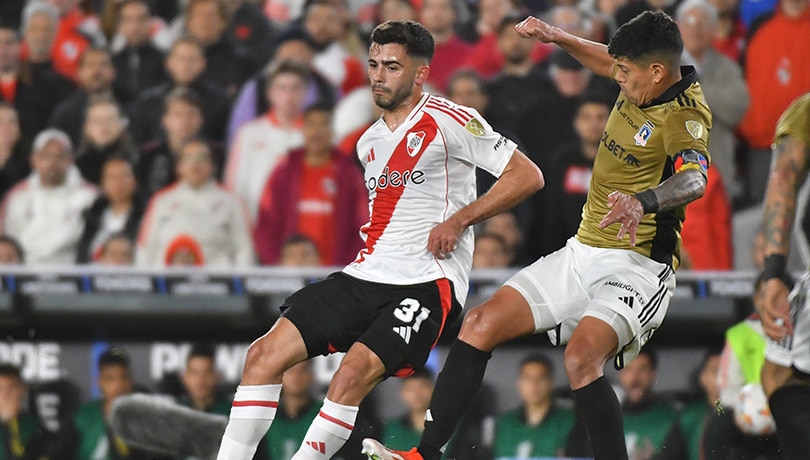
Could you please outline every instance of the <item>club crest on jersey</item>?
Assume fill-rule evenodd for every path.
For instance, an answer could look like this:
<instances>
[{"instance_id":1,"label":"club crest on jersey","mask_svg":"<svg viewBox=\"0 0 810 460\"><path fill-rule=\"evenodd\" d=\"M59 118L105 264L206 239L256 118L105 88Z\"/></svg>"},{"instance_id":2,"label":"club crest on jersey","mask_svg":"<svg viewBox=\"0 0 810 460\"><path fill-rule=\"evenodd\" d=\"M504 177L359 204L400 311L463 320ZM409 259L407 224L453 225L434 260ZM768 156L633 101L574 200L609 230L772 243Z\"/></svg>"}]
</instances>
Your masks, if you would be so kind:
<instances>
[{"instance_id":1,"label":"club crest on jersey","mask_svg":"<svg viewBox=\"0 0 810 460\"><path fill-rule=\"evenodd\" d=\"M412 132L408 133L406 137L407 141L406 146L407 152L410 157L414 157L418 154L421 149L423 141L426 135L425 131L420 131L416 132Z\"/></svg>"},{"instance_id":2,"label":"club crest on jersey","mask_svg":"<svg viewBox=\"0 0 810 460\"><path fill-rule=\"evenodd\" d=\"M703 125L697 121L691 120L687 120L685 123L686 128L690 135L696 140L701 138L703 133Z\"/></svg>"},{"instance_id":3,"label":"club crest on jersey","mask_svg":"<svg viewBox=\"0 0 810 460\"><path fill-rule=\"evenodd\" d=\"M475 136L480 137L484 136L486 132L481 122L476 119L477 118L472 118L466 123L465 128L466 130Z\"/></svg>"},{"instance_id":4,"label":"club crest on jersey","mask_svg":"<svg viewBox=\"0 0 810 460\"><path fill-rule=\"evenodd\" d=\"M646 146L647 142L651 135L654 129L654 126L650 120L646 120L634 137L635 143L638 146Z\"/></svg>"}]
</instances>

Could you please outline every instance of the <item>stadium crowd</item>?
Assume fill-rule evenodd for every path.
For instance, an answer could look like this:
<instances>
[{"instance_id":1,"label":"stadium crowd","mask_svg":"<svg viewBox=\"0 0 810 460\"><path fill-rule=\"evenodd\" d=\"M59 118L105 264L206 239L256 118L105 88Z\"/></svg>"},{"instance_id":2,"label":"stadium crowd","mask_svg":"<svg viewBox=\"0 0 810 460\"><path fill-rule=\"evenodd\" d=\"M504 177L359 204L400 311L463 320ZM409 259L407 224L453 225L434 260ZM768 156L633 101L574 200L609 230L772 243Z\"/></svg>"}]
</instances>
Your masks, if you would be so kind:
<instances>
[{"instance_id":1,"label":"stadium crowd","mask_svg":"<svg viewBox=\"0 0 810 460\"><path fill-rule=\"evenodd\" d=\"M262 265L343 265L352 261L363 244L356 231L368 218L368 195L357 159L356 141L381 113L372 100L365 71L369 34L376 25L391 19L418 20L431 32L437 45L428 80L429 90L477 110L544 170L547 187L511 211L482 223L477 230L474 268L518 267L560 248L577 228L590 181L591 169L618 86L594 75L566 53L519 36L513 27L531 13L575 35L605 42L619 26L644 10L663 9L677 19L684 41L683 64L695 66L714 118L710 141L712 161L706 195L688 206L683 232L683 269L710 270L750 269L763 263L755 241L777 119L793 100L810 90L810 0L359 0L3 0L0 11L0 264L50 265L99 264L157 267L172 265L243 267ZM706 395L681 411L660 406L650 391L657 360L650 355L626 369L627 419L646 430L645 412L663 425L654 434L634 433L633 458L748 458L750 452L778 460L767 439L747 437L726 420L707 432L721 390L716 387L719 356L710 355L696 375L696 386ZM488 448L456 456L467 459L589 455L573 413L552 403L548 359L532 356L521 363L516 383L524 406L497 419ZM38 433L35 419L23 418L25 385L14 366L0 365L0 422L4 434L0 458L142 458L110 434L104 423L105 399L82 407L76 416L77 436L28 442ZM408 414L385 426L399 439L418 427L433 381L428 373L402 383ZM221 400L195 401L193 371L212 388L210 354L203 349L189 355L183 404L222 413ZM291 372L286 415L290 425L311 413L311 376L305 366ZM99 361L99 379L109 377L107 399L131 391L127 357L114 349ZM738 440L714 449L739 449L727 457L700 456L698 445L712 439ZM268 439L268 458L288 458L270 449L290 449L283 441ZM495 180L482 171L477 180L483 193ZM56 446L52 452L35 452L26 445ZM540 446L533 442L553 439L558 445ZM465 433L455 438L463 450ZM810 226L806 212L799 225Z\"/></svg>"}]
</instances>

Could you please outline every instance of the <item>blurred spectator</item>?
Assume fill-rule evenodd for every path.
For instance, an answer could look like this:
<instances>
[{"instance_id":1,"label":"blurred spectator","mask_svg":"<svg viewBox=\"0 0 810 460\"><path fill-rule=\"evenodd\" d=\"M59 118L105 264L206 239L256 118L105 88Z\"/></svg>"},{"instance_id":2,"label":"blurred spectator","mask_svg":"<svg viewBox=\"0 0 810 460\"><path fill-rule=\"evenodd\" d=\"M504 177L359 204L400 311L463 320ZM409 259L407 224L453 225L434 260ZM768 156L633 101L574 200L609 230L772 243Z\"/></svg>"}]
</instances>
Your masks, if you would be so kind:
<instances>
[{"instance_id":1,"label":"blurred spectator","mask_svg":"<svg viewBox=\"0 0 810 460\"><path fill-rule=\"evenodd\" d=\"M718 10L718 18L713 36L714 36L713 45L718 51L735 62L740 63L745 45L747 31L739 16L738 0L708 0Z\"/></svg>"},{"instance_id":2,"label":"blurred spectator","mask_svg":"<svg viewBox=\"0 0 810 460\"><path fill-rule=\"evenodd\" d=\"M24 263L24 251L18 242L13 238L6 235L0 235L0 265L20 265Z\"/></svg>"},{"instance_id":3,"label":"blurred spectator","mask_svg":"<svg viewBox=\"0 0 810 460\"><path fill-rule=\"evenodd\" d=\"M781 0L774 15L760 26L749 40L745 61L745 74L752 103L740 126L740 133L748 144L746 187L754 204L760 204L764 196L771 159L770 148L778 118L793 100L810 89L810 0Z\"/></svg>"},{"instance_id":4,"label":"blurred spectator","mask_svg":"<svg viewBox=\"0 0 810 460\"><path fill-rule=\"evenodd\" d=\"M712 128L709 143L709 152L711 152L711 166L718 170L728 191L730 199L743 192L737 188L736 143L735 130L744 115L750 101L746 84L739 65L716 50L712 44L714 31L717 25L717 9L705 0L687 0L678 7L676 17L684 41L684 51L682 62L687 65L693 65L697 70L699 81L705 92L707 102L712 111Z\"/></svg>"},{"instance_id":5,"label":"blurred spectator","mask_svg":"<svg viewBox=\"0 0 810 460\"><path fill-rule=\"evenodd\" d=\"M421 435L424 430L426 414L434 388L434 377L428 369L417 369L410 375L401 380L400 398L404 405L407 412L395 419L389 419L384 422L383 435L381 442L393 449L402 450L407 450L419 444Z\"/></svg>"},{"instance_id":6,"label":"blurred spectator","mask_svg":"<svg viewBox=\"0 0 810 460\"><path fill-rule=\"evenodd\" d=\"M93 16L83 13L78 6L79 0L45 0L59 11L59 23L54 43L51 49L53 60L54 70L72 79L77 80L77 72L82 56L91 44L100 45L104 43L100 39L97 19Z\"/></svg>"},{"instance_id":7,"label":"blurred spectator","mask_svg":"<svg viewBox=\"0 0 810 460\"><path fill-rule=\"evenodd\" d=\"M473 39L475 45L467 65L480 74L483 78L488 79L501 72L504 67L510 59L503 50L503 46L500 42L506 33L505 28L514 29L514 25L525 18L525 15L518 13L512 0L480 0L478 4L479 14L476 24L476 31L480 34L480 38ZM547 58L554 48L547 44L531 39L523 39L530 43L530 61L537 64Z\"/></svg>"},{"instance_id":8,"label":"blurred spectator","mask_svg":"<svg viewBox=\"0 0 810 460\"><path fill-rule=\"evenodd\" d=\"M628 3L628 0L587 0L579 4L585 11L589 12L590 18L590 35L592 39L601 43L607 43L610 37L612 37L617 28L615 17L616 11Z\"/></svg>"},{"instance_id":9,"label":"blurred spectator","mask_svg":"<svg viewBox=\"0 0 810 460\"><path fill-rule=\"evenodd\" d=\"M308 69L300 63L289 61L282 61L277 64L266 77L266 96L270 107L268 112L241 127L229 152L226 165L225 184L239 195L245 203L254 222L258 213L261 196L270 174L281 158L292 149L302 145L303 107L309 75Z\"/></svg>"},{"instance_id":10,"label":"blurred spectator","mask_svg":"<svg viewBox=\"0 0 810 460\"><path fill-rule=\"evenodd\" d=\"M668 433L676 421L677 411L670 405L660 400L653 392L653 386L656 380L658 362L656 353L648 347L641 350L637 357L632 361L625 364L623 369L619 373L619 381L624 394L622 405L623 412L625 437L629 458L634 460L648 459L657 454L661 454L661 448Z\"/></svg>"},{"instance_id":11,"label":"blurred spectator","mask_svg":"<svg viewBox=\"0 0 810 460\"><path fill-rule=\"evenodd\" d=\"M31 175L7 193L3 206L2 219L5 234L17 239L25 250L27 263L35 265L50 264L72 264L76 262L79 240L83 230L82 214L95 199L98 193L95 187L85 181L74 164L74 156L70 140L66 134L58 130L51 129L41 132L34 141L31 158L33 171Z\"/></svg>"},{"instance_id":12,"label":"blurred spectator","mask_svg":"<svg viewBox=\"0 0 810 460\"><path fill-rule=\"evenodd\" d=\"M208 145L203 140L193 139L185 144L181 149L177 167L178 182L157 193L150 201L139 234L136 261L138 265L153 267L179 263L220 267L245 267L254 264L254 252L250 232L250 224L242 203L236 195L220 187L213 178L214 166Z\"/></svg>"},{"instance_id":13,"label":"blurred spectator","mask_svg":"<svg viewBox=\"0 0 810 460\"><path fill-rule=\"evenodd\" d=\"M211 140L218 142L222 141L230 108L228 99L223 90L202 74L207 65L203 49L198 41L190 37L181 37L174 42L165 60L165 67L169 77L168 81L148 89L140 95L130 109L130 131L136 143L141 144L160 138L162 116L164 112L164 100L172 90L179 87L190 88L198 94L202 102L203 114L203 122L202 135Z\"/></svg>"},{"instance_id":14,"label":"blurred spectator","mask_svg":"<svg viewBox=\"0 0 810 460\"><path fill-rule=\"evenodd\" d=\"M20 22L19 22L23 8L27 2L27 0L7 0L0 3L0 17L7 19L7 25L12 28L17 28L20 26Z\"/></svg>"},{"instance_id":15,"label":"blurred spectator","mask_svg":"<svg viewBox=\"0 0 810 460\"><path fill-rule=\"evenodd\" d=\"M684 221L681 232L682 244L682 254L684 261L684 268L695 270L717 270L726 271L734 268L734 260L731 205L720 172L711 166L707 172L708 179L705 192L702 197L688 204L686 208L687 219Z\"/></svg>"},{"instance_id":16,"label":"blurred spectator","mask_svg":"<svg viewBox=\"0 0 810 460\"><path fill-rule=\"evenodd\" d=\"M138 156L137 150L126 129L127 122L117 102L108 96L95 96L88 101L87 109L84 122L83 139L76 152L76 164L85 179L96 185L100 184L103 164L111 158L118 157L134 162Z\"/></svg>"},{"instance_id":17,"label":"blurred spectator","mask_svg":"<svg viewBox=\"0 0 810 460\"><path fill-rule=\"evenodd\" d=\"M481 223L480 233L485 234L493 234L498 235L507 243L507 252L513 255L512 264L523 266L529 261L524 262L525 256L521 256L521 252L525 254L524 245L524 233L516 214L507 210L490 218Z\"/></svg>"},{"instance_id":18,"label":"blurred spectator","mask_svg":"<svg viewBox=\"0 0 810 460\"><path fill-rule=\"evenodd\" d=\"M6 102L0 100L0 199L5 196L6 192L17 183L25 178L30 172L29 148L22 136L20 124L16 109Z\"/></svg>"},{"instance_id":19,"label":"blurred spectator","mask_svg":"<svg viewBox=\"0 0 810 460\"><path fill-rule=\"evenodd\" d=\"M186 15L186 32L203 46L206 64L203 74L223 90L229 98L234 97L239 88L258 66L242 49L238 48L230 41L226 31L228 24L228 10L223 0L188 0Z\"/></svg>"},{"instance_id":20,"label":"blurred spectator","mask_svg":"<svg viewBox=\"0 0 810 460\"><path fill-rule=\"evenodd\" d=\"M281 248L281 253L278 264L279 266L296 267L312 267L321 265L321 259L314 241L307 237L302 235L292 235L285 240Z\"/></svg>"},{"instance_id":21,"label":"blurred spectator","mask_svg":"<svg viewBox=\"0 0 810 460\"><path fill-rule=\"evenodd\" d=\"M361 171L354 160L342 154L332 146L331 108L323 106L314 106L305 111L303 127L304 147L291 152L276 165L266 183L261 199L254 234L254 240L261 263L268 265L278 264L282 245L289 236L300 234L307 236L315 242L323 265L332 266L344 265L354 260L364 243L358 236L358 229L368 221L368 194Z\"/></svg>"},{"instance_id":22,"label":"blurred spectator","mask_svg":"<svg viewBox=\"0 0 810 460\"><path fill-rule=\"evenodd\" d=\"M190 350L186 359L186 365L182 377L182 383L186 393L179 399L179 403L190 408L208 413L226 415L230 413L231 402L222 396L216 389L219 382L219 376L215 364L215 351L212 346L205 344L194 344Z\"/></svg>"},{"instance_id":23,"label":"blurred spectator","mask_svg":"<svg viewBox=\"0 0 810 460\"><path fill-rule=\"evenodd\" d=\"M637 1L630 1L626 3L616 11L615 16L616 23L619 27L634 18L638 15L645 11L652 11L661 10L670 15L673 15L674 6L676 2L675 0L639 0Z\"/></svg>"},{"instance_id":24,"label":"blurred spectator","mask_svg":"<svg viewBox=\"0 0 810 460\"><path fill-rule=\"evenodd\" d=\"M108 238L101 246L98 251L97 257L94 258L94 261L101 265L131 266L134 262L134 247L133 240L126 235L122 234L117 234Z\"/></svg>"},{"instance_id":25,"label":"blurred spectator","mask_svg":"<svg viewBox=\"0 0 810 460\"><path fill-rule=\"evenodd\" d=\"M356 158L357 142L365 131L382 115L382 110L374 103L370 87L362 87L355 90L341 99L335 108L333 119L333 128L337 147L342 153Z\"/></svg>"},{"instance_id":26,"label":"blurred spectator","mask_svg":"<svg viewBox=\"0 0 810 460\"><path fill-rule=\"evenodd\" d=\"M38 419L36 415L26 410L27 387L23 381L19 369L12 364L0 363L0 453L3 459L12 460L34 458L32 455L36 442L42 440L37 438L37 433L42 430Z\"/></svg>"},{"instance_id":27,"label":"blurred spectator","mask_svg":"<svg viewBox=\"0 0 810 460\"><path fill-rule=\"evenodd\" d=\"M74 145L78 145L81 140L88 103L91 98L100 96L114 98L113 83L116 77L116 71L113 65L111 56L105 48L91 47L85 50L80 59L77 74L79 89L73 95L55 107L50 119L50 125L66 132L69 136Z\"/></svg>"},{"instance_id":28,"label":"blurred spectator","mask_svg":"<svg viewBox=\"0 0 810 460\"><path fill-rule=\"evenodd\" d=\"M379 0L366 3L359 7L355 15L355 19L359 32L368 44L371 33L376 26L389 20L417 21L418 15L415 6L416 1L412 2L409 0Z\"/></svg>"},{"instance_id":29,"label":"blurred spectator","mask_svg":"<svg viewBox=\"0 0 810 460\"><path fill-rule=\"evenodd\" d=\"M146 456L139 452L134 451L119 438L113 435L107 421L113 401L118 397L130 393L133 385L130 369L130 360L125 351L114 346L101 354L98 359L98 377L97 384L101 394L101 398L81 405L75 419L75 423L79 434L80 442L76 459L133 459L146 460Z\"/></svg>"},{"instance_id":30,"label":"blurred spectator","mask_svg":"<svg viewBox=\"0 0 810 460\"><path fill-rule=\"evenodd\" d=\"M514 256L506 242L502 236L494 233L480 233L476 235L472 263L472 269L508 268Z\"/></svg>"},{"instance_id":31,"label":"blurred spectator","mask_svg":"<svg viewBox=\"0 0 810 460\"><path fill-rule=\"evenodd\" d=\"M557 149L552 153L549 163L545 193L548 206L544 214L546 223L542 252L549 253L563 247L568 239L576 234L581 220L582 212L590 186L593 165L612 106L609 101L585 97L579 105L573 123L576 134L573 141Z\"/></svg>"},{"instance_id":32,"label":"blurred spectator","mask_svg":"<svg viewBox=\"0 0 810 460\"><path fill-rule=\"evenodd\" d=\"M436 90L442 93L446 93L448 80L452 74L466 63L472 51L473 46L461 40L455 32L454 27L457 19L456 4L455 0L424 0L419 15L419 20L432 35L435 43L435 52L431 60L430 71L427 82Z\"/></svg>"},{"instance_id":33,"label":"blurred spectator","mask_svg":"<svg viewBox=\"0 0 810 460\"><path fill-rule=\"evenodd\" d=\"M275 33L268 19L257 5L247 0L224 0L229 12L230 19L227 29L227 37L241 48L247 51L248 55L252 57L256 64L261 65L269 61L273 54L274 40Z\"/></svg>"},{"instance_id":34,"label":"blurred spectator","mask_svg":"<svg viewBox=\"0 0 810 460\"><path fill-rule=\"evenodd\" d=\"M26 71L21 65L19 56L20 50L20 41L17 31L4 26L0 22L0 101L4 101L16 108L23 135L28 143L46 125L46 121L52 107L46 85L34 79L30 71Z\"/></svg>"},{"instance_id":35,"label":"blurred spectator","mask_svg":"<svg viewBox=\"0 0 810 460\"><path fill-rule=\"evenodd\" d=\"M746 29L751 30L756 28L759 22L771 15L774 11L778 3L778 0L739 0L738 8L739 10L739 17Z\"/></svg>"},{"instance_id":36,"label":"blurred spectator","mask_svg":"<svg viewBox=\"0 0 810 460\"><path fill-rule=\"evenodd\" d=\"M326 78L341 94L347 94L356 88L365 86L368 80L365 65L349 53L338 40L340 37L342 24L339 7L331 0L306 0L303 21L303 28L315 43L317 51L313 61L313 68Z\"/></svg>"},{"instance_id":37,"label":"blurred spectator","mask_svg":"<svg viewBox=\"0 0 810 460\"><path fill-rule=\"evenodd\" d=\"M135 168L137 182L148 197L176 180L176 164L180 149L187 141L200 135L203 124L202 102L197 94L193 90L183 87L177 87L165 96L163 103L165 108L161 117L162 135L144 146Z\"/></svg>"},{"instance_id":38,"label":"blurred spectator","mask_svg":"<svg viewBox=\"0 0 810 460\"><path fill-rule=\"evenodd\" d=\"M316 50L316 46L307 33L300 29L293 29L283 33L278 42L273 60L268 63L260 74L256 75L247 82L243 86L233 106L227 129L227 146L232 147L239 129L244 125L270 109L270 104L265 95L267 91L266 85L267 81L266 77L279 63L287 61L297 62L308 68L310 77L308 81L304 106L319 104L334 105L336 98L335 90L330 83L313 68L312 64ZM370 100L370 93L367 89L366 93Z\"/></svg>"},{"instance_id":39,"label":"blurred spectator","mask_svg":"<svg viewBox=\"0 0 810 460\"><path fill-rule=\"evenodd\" d=\"M587 434L574 430L576 418L573 410L560 407L554 397L553 365L545 355L535 354L526 357L521 361L516 385L522 404L519 408L501 415L497 418L493 450L495 459L519 458L562 457L575 444L587 444Z\"/></svg>"},{"instance_id":40,"label":"blurred spectator","mask_svg":"<svg viewBox=\"0 0 810 460\"><path fill-rule=\"evenodd\" d=\"M74 82L56 71L53 67L51 51L53 47L59 20L59 14L57 9L48 3L40 1L29 2L23 13L23 21L22 30L23 38L20 49L20 57L30 71L33 80L44 82L39 85L40 90L48 91L50 106L48 116L53 108L76 91L76 86Z\"/></svg>"},{"instance_id":41,"label":"blurred spectator","mask_svg":"<svg viewBox=\"0 0 810 460\"><path fill-rule=\"evenodd\" d=\"M584 11L572 5L558 5L549 10L547 14L548 23L580 38L593 39L591 25Z\"/></svg>"},{"instance_id":42,"label":"blurred spectator","mask_svg":"<svg viewBox=\"0 0 810 460\"><path fill-rule=\"evenodd\" d=\"M136 191L137 185L131 164L126 158L118 157L113 157L104 162L101 172L101 186L102 192L89 209L84 212L84 229L79 244L77 263L83 263L98 260L102 253L108 251L109 239L117 235L122 235L129 239L130 243L135 240L145 207L144 201Z\"/></svg>"},{"instance_id":43,"label":"blurred spectator","mask_svg":"<svg viewBox=\"0 0 810 460\"><path fill-rule=\"evenodd\" d=\"M315 402L313 393L315 380L313 375L311 361L307 360L299 363L285 371L283 375L281 396L272 429L267 432L265 439L269 458L273 460L288 460L292 458L303 441L306 433L312 421L317 415L319 411L319 405Z\"/></svg>"},{"instance_id":44,"label":"blurred spectator","mask_svg":"<svg viewBox=\"0 0 810 460\"><path fill-rule=\"evenodd\" d=\"M112 59L118 75L115 81L116 92L120 95L122 104L126 105L135 100L140 93L163 82L166 78L163 66L164 55L151 41L151 15L149 5L146 0L122 0L119 5L117 32L122 39L123 45L122 49L116 51Z\"/></svg>"}]
</instances>

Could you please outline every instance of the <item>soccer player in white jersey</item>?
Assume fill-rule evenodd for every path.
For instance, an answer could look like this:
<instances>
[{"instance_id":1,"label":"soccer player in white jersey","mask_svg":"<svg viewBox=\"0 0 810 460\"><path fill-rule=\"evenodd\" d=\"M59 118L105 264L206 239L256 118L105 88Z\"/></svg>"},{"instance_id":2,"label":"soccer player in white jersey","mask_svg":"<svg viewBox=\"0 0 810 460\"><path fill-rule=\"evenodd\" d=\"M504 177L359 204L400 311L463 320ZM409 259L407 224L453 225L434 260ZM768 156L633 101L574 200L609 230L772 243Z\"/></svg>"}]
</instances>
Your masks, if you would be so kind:
<instances>
[{"instance_id":1,"label":"soccer player in white jersey","mask_svg":"<svg viewBox=\"0 0 810 460\"><path fill-rule=\"evenodd\" d=\"M373 30L367 68L375 103L384 110L381 118L359 139L357 151L364 170L370 201L370 221L359 230L366 244L353 263L322 281L305 287L285 300L281 319L249 348L241 383L237 390L217 459L224 460L251 459L261 438L271 426L278 403L283 372L295 364L317 355L340 351L347 352L329 386L324 403L293 460L327 460L345 443L353 428L359 404L377 383L392 375L405 376L423 365L445 326L457 318L467 293L473 246L472 225L512 207L544 185L542 173L511 141L494 132L476 111L423 92L422 87L429 74L434 45L431 34L420 24L409 21L388 21ZM475 166L483 168L500 178L487 193L475 199Z\"/></svg>"}]
</instances>

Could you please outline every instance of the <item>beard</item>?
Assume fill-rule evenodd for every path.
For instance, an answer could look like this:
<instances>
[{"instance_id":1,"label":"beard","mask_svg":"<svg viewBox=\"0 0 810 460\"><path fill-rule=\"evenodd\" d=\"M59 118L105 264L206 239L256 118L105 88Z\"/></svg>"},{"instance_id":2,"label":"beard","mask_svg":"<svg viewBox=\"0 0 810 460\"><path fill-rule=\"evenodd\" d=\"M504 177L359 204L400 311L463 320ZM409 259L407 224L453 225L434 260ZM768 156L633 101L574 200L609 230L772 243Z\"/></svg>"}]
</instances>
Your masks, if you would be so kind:
<instances>
[{"instance_id":1,"label":"beard","mask_svg":"<svg viewBox=\"0 0 810 460\"><path fill-rule=\"evenodd\" d=\"M390 89L384 88L385 92L384 94L379 94L373 93L373 98L376 105L385 110L391 110L395 108L411 95L412 91L412 85L410 86L406 86L397 91L391 91Z\"/></svg>"}]
</instances>

